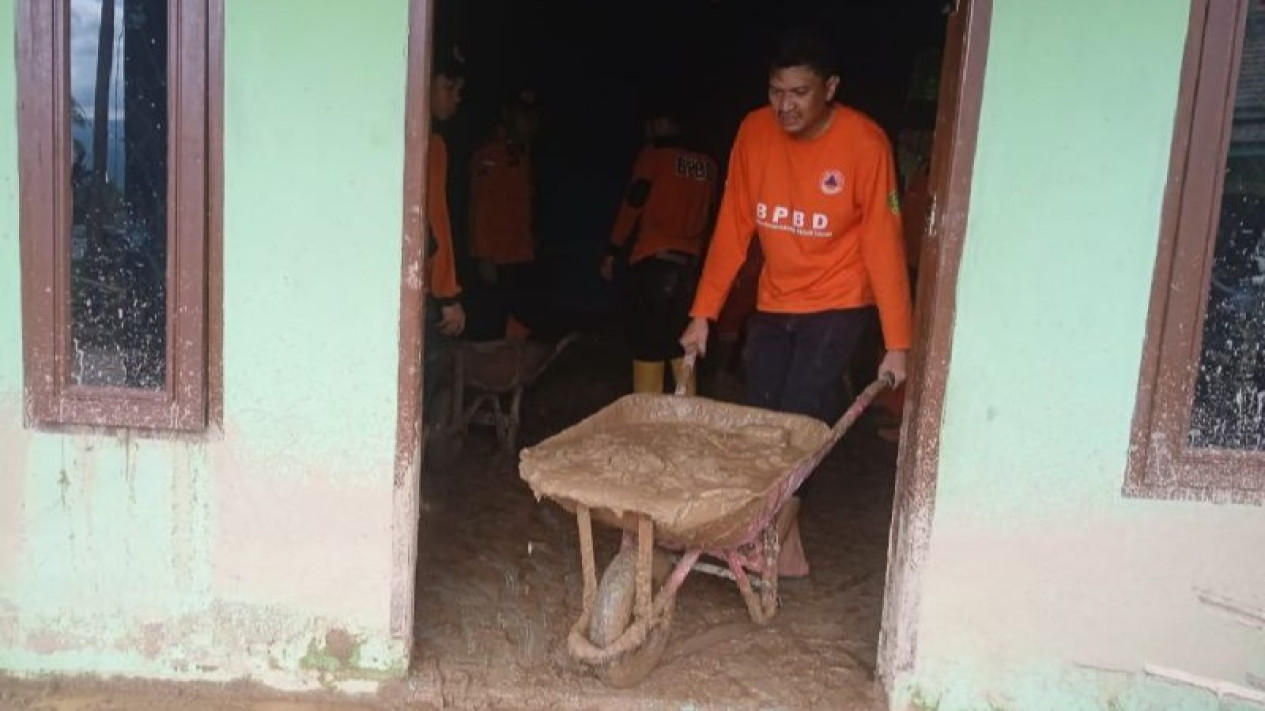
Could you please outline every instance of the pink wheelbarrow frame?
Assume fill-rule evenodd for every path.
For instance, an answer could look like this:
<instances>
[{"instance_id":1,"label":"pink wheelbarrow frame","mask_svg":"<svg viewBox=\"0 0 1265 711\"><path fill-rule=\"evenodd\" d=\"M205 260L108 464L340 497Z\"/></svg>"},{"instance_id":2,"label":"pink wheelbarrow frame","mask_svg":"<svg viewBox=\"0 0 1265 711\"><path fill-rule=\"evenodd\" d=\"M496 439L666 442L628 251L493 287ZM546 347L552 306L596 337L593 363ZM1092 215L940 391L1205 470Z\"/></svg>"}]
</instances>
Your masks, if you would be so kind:
<instances>
[{"instance_id":1,"label":"pink wheelbarrow frame","mask_svg":"<svg viewBox=\"0 0 1265 711\"><path fill-rule=\"evenodd\" d=\"M715 540L676 540L659 532L647 512L628 510L617 512L608 507L592 507L565 497L547 496L576 515L584 589L581 615L571 628L566 642L573 659L593 668L608 685L625 688L641 681L657 666L667 642L678 590L692 570L735 580L753 623L764 626L778 613L778 561L782 547L776 523L779 511L883 389L891 387L891 375L885 374L861 392L833 427L824 443L780 477L756 507L742 511L742 518L727 529L729 533ZM606 570L599 585L595 558L593 524L593 519L623 531L621 549ZM703 555L726 562L727 568L698 563ZM665 549L679 554L670 571ZM760 570L755 584L747 570Z\"/></svg>"}]
</instances>

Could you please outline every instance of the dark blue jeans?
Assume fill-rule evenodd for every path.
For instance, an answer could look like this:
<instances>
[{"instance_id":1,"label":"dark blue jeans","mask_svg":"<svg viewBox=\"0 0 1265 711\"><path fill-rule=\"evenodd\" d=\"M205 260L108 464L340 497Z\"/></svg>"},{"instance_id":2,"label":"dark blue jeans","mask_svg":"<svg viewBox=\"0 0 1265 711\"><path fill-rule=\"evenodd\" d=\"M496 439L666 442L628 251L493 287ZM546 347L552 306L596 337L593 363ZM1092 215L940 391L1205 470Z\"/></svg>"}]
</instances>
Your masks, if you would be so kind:
<instances>
[{"instance_id":1,"label":"dark blue jeans","mask_svg":"<svg viewBox=\"0 0 1265 711\"><path fill-rule=\"evenodd\" d=\"M779 314L756 311L748 320L744 356L747 404L763 408L812 416L831 425L840 415L844 373L849 364L858 341L873 318L873 308L866 307L801 314Z\"/></svg>"}]
</instances>

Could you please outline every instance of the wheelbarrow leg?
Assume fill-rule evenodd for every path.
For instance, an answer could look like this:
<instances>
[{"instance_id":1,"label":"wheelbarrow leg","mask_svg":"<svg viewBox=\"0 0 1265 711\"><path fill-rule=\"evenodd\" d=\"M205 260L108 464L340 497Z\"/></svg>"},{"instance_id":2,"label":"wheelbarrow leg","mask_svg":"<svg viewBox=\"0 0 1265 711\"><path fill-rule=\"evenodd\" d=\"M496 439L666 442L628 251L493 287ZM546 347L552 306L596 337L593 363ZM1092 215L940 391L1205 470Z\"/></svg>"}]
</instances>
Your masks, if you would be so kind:
<instances>
[{"instance_id":1,"label":"wheelbarrow leg","mask_svg":"<svg viewBox=\"0 0 1265 711\"><path fill-rule=\"evenodd\" d=\"M466 431L464 413L465 390L464 381L464 356L460 348L453 355L452 368L452 383L440 387L441 396L437 398L436 417L431 427L430 437L434 439L429 450L434 456L435 464L442 469L446 469L456 461L462 450Z\"/></svg>"},{"instance_id":2,"label":"wheelbarrow leg","mask_svg":"<svg viewBox=\"0 0 1265 711\"><path fill-rule=\"evenodd\" d=\"M584 588L583 597L583 610L580 622L576 626L587 630L595 600L597 587L591 516L589 508L578 504L576 508L578 531L580 540L582 572Z\"/></svg>"},{"instance_id":3,"label":"wheelbarrow leg","mask_svg":"<svg viewBox=\"0 0 1265 711\"><path fill-rule=\"evenodd\" d=\"M775 524L772 523L761 532L763 563L761 567L761 584L759 592L755 591L736 550L726 551L727 561L737 583L751 618L758 625L764 626L774 617L778 609L778 562L780 555L780 542Z\"/></svg>"},{"instance_id":4,"label":"wheelbarrow leg","mask_svg":"<svg viewBox=\"0 0 1265 711\"><path fill-rule=\"evenodd\" d=\"M651 619L653 596L652 581L654 550L654 538L653 523L648 516L640 516L638 522L638 545L637 554L635 610L637 619Z\"/></svg>"}]
</instances>

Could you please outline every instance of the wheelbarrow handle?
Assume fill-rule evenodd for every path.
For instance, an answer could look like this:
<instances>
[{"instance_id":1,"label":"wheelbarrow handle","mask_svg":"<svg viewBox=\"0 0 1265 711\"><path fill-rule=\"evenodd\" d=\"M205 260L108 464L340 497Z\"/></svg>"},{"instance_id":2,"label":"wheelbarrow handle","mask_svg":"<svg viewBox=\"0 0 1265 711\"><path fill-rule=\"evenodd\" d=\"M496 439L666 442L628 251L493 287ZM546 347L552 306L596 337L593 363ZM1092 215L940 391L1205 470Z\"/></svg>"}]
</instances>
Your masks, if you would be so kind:
<instances>
[{"instance_id":1,"label":"wheelbarrow handle","mask_svg":"<svg viewBox=\"0 0 1265 711\"><path fill-rule=\"evenodd\" d=\"M677 380L675 388L675 395L679 396L683 396L687 395L687 386L691 382L697 358L697 351L690 350L683 356L680 376Z\"/></svg>"},{"instance_id":2,"label":"wheelbarrow handle","mask_svg":"<svg viewBox=\"0 0 1265 711\"><path fill-rule=\"evenodd\" d=\"M895 376L889 372L882 372L879 377L861 392L832 428L831 444L837 442L872 403L875 398L883 391L895 387Z\"/></svg>"}]
</instances>

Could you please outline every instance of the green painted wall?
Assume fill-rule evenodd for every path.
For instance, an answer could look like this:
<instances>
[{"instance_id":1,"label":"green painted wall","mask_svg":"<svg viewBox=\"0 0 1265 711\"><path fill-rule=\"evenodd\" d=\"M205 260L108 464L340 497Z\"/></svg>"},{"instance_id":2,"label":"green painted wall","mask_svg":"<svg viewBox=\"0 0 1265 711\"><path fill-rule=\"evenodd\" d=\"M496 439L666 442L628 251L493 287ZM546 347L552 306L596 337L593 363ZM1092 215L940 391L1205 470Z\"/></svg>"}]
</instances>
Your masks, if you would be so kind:
<instances>
[{"instance_id":1,"label":"green painted wall","mask_svg":"<svg viewBox=\"0 0 1265 711\"><path fill-rule=\"evenodd\" d=\"M1265 669L1265 633L1240 626L1197 600L1197 588L1258 602L1265 587L1265 513L1261 508L1127 499L1121 497L1187 21L1189 0L1072 0L1056 3L996 0L965 250L961 267L931 549L926 563L916 671L902 682L903 697L938 709L1217 709L1212 697L1148 679L1140 671L1149 663L1243 684L1246 672Z\"/></svg>"},{"instance_id":2,"label":"green painted wall","mask_svg":"<svg viewBox=\"0 0 1265 711\"><path fill-rule=\"evenodd\" d=\"M224 427L203 437L177 439L112 433L65 435L27 431L22 425L14 42L15 0L0 0L0 669L25 673L56 671L222 679L248 674L285 687L316 683L328 630L344 630L360 643L351 677L401 670L404 645L387 634L391 568L392 485L396 402L407 2L312 3L308 0L226 0Z\"/></svg>"}]
</instances>

